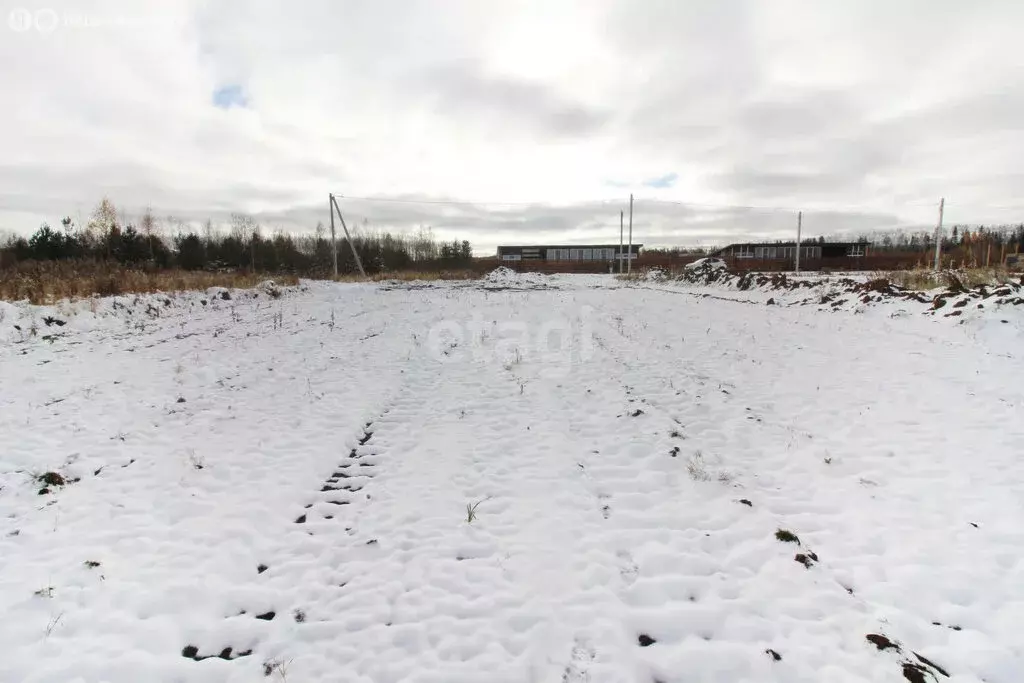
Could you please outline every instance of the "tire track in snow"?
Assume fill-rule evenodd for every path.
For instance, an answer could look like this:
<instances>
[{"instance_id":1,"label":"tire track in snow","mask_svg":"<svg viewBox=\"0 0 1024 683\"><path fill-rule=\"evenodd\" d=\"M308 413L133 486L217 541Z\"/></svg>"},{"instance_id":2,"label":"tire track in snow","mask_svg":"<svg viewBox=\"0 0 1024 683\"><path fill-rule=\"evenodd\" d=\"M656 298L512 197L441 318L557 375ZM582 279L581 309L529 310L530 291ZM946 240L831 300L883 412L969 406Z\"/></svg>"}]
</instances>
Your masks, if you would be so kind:
<instances>
[{"instance_id":1,"label":"tire track in snow","mask_svg":"<svg viewBox=\"0 0 1024 683\"><path fill-rule=\"evenodd\" d=\"M630 656L621 654L620 618L603 610L610 606L609 581L614 581L614 555L585 541L602 523L577 475L580 446L564 426L571 411L534 390L549 365L528 359L514 369L528 381L520 385L499 360L472 361L453 354L435 359L417 355L407 373L407 385L386 416L374 422L374 436L367 445L381 449L378 475L357 495L372 494L342 509L354 536L319 531L304 544L328 537L333 541L304 559L305 578L288 571L290 584L311 584L305 623L294 627L314 640L305 657L293 661L288 675L311 679L396 681L415 676L424 681L546 681L631 683ZM285 639L271 637L258 650L261 657L288 658ZM504 301L496 297L491 305L499 310Z\"/></svg>"},{"instance_id":2,"label":"tire track in snow","mask_svg":"<svg viewBox=\"0 0 1024 683\"><path fill-rule=\"evenodd\" d=\"M782 414L774 404L773 387L761 385L747 373L744 381L728 386L728 376L723 378L727 391L708 391L708 378L696 378L706 386L694 392L679 391L680 382L666 390L665 378L653 372L637 372L636 384L649 404L664 407L672 417L698 429L685 429L691 447L713 443L716 449L744 456L738 459L730 456L730 463L744 466L739 477L752 501L751 519L760 519L764 527L790 529L803 538L806 530L814 540L823 532L833 532L824 537L835 542L834 531L848 528L858 515L850 515L851 508L862 512L878 505L872 488L879 484L861 477L862 502L848 501L842 506L816 488L829 479L808 469L849 470L847 463L836 465L827 450L822 460L821 448L837 445L834 438L812 443L810 434ZM864 651L864 636L871 633L916 634L919 645L945 638L930 635L945 628L932 607L916 617L902 613L893 605L860 596L854 571L827 549L820 557L803 543L800 547L789 547L784 556L796 561L787 569L779 567L794 593L818 592L832 607L827 617L843 626L836 628L835 651ZM716 337L701 335L698 330L684 331L686 337L694 336L700 342L691 351L715 366L733 371L770 362L771 357L744 357L730 346L744 342L745 322L738 325L727 319L725 327L712 319ZM666 318L650 321L658 334L644 349L645 356L630 362L633 370L660 365L673 370L673 354L665 351L656 338L665 336ZM692 418L700 413L684 403L688 394L714 404L707 416L719 415L717 427L725 438L715 436L713 423ZM815 354L824 351L813 346L804 342L800 357L814 365ZM849 670L884 665L877 656L868 662L848 661ZM799 564L808 567L802 576L803 586L793 582L792 568ZM933 647L924 652L942 662L944 649ZM786 334L792 334L788 318L777 325ZM806 410L807 396L814 396L814 386L800 396ZM863 468L860 457L848 463ZM732 363L721 360L730 355L736 356ZM781 459L771 448L787 454ZM898 617L889 624L885 616ZM634 321L625 326L627 335ZM910 661L915 667L929 666ZM806 375L795 379L806 381Z\"/></svg>"},{"instance_id":3,"label":"tire track in snow","mask_svg":"<svg viewBox=\"0 0 1024 683\"><path fill-rule=\"evenodd\" d=\"M293 629L313 629L331 622L331 616L322 609L323 604L337 599L355 577L345 571L346 562L355 559L365 563L375 558L380 541L360 532L359 521L369 510L372 515L374 488L370 485L389 454L387 436L388 428L409 419L416 403L408 397L418 396L439 378L425 369L422 357L411 354L400 371L403 379L397 391L360 430L342 443L342 456L299 512L293 513L293 529L255 569L263 586L247 601L254 609L242 609L238 615L208 629L205 637L191 639L206 646L190 643L182 651L183 656L199 661L216 658L230 660L253 655L254 663L233 671L247 681L257 668L267 677L287 670L291 661L286 643L293 637ZM351 330L347 336L362 342L359 330ZM224 643L246 643L249 647L225 646ZM240 627L238 618L252 620ZM361 347L361 355L367 358L368 351ZM379 333L368 337L379 341Z\"/></svg>"},{"instance_id":4,"label":"tire track in snow","mask_svg":"<svg viewBox=\"0 0 1024 683\"><path fill-rule=\"evenodd\" d=\"M622 565L621 596L654 680L675 681L682 671L773 680L775 676L786 676L787 665L764 653L768 651L793 655L795 647L762 617L766 611L795 622L806 632L815 625L788 604L776 604L767 609L749 594L790 587L826 608L814 610L821 619L835 618L828 612L844 610L845 592L803 584L786 551L772 536L776 527L756 510L746 514L731 480L723 484L698 467L687 472L684 454L703 444L702 431L687 429L687 406L672 401L685 393L665 383L663 359L645 349L646 358L624 359L599 330L597 344L614 362L598 362L606 389L595 394L589 379L587 393L573 398L590 402L591 435L597 436L612 417L607 406L615 406L621 428L614 433L623 443L592 456L586 472L605 490L645 489L643 496L625 494L611 495L609 523L615 529ZM700 413L705 423L732 414L731 422L752 430L762 425L741 406L733 406L732 389L703 387L694 397L713 396L710 408ZM844 653L845 647L841 633L832 646L850 669L863 668ZM662 470L663 481L639 487L635 483ZM752 630L764 648L737 650L750 640ZM607 326L615 330L619 316L606 313ZM635 461L634 468L619 464L625 452ZM866 615L859 614L846 622L866 623ZM797 643L802 655L814 653ZM706 663L693 667L692 659Z\"/></svg>"}]
</instances>

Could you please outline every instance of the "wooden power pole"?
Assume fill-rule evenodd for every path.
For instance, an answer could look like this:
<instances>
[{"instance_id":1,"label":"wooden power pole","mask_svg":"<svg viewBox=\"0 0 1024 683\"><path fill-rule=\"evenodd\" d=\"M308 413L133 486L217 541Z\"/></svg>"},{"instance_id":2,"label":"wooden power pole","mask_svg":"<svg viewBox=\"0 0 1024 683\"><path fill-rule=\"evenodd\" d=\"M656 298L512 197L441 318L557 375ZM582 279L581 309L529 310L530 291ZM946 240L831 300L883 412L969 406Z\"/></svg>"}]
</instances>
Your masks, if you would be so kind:
<instances>
[{"instance_id":1,"label":"wooden power pole","mask_svg":"<svg viewBox=\"0 0 1024 683\"><path fill-rule=\"evenodd\" d=\"M941 262L941 252L942 230L944 207L944 198L940 198L939 213L937 226L935 232L935 258L934 269L936 272L940 270Z\"/></svg>"},{"instance_id":2,"label":"wooden power pole","mask_svg":"<svg viewBox=\"0 0 1024 683\"><path fill-rule=\"evenodd\" d=\"M338 265L337 244L335 230L334 210L333 206L334 202L333 194L329 194L329 202L330 222L333 269L333 276L336 280L338 277Z\"/></svg>"},{"instance_id":3,"label":"wooden power pole","mask_svg":"<svg viewBox=\"0 0 1024 683\"><path fill-rule=\"evenodd\" d=\"M624 211L620 210L620 239L618 259L618 269L620 275L623 271L623 256L624 234Z\"/></svg>"},{"instance_id":4,"label":"wooden power pole","mask_svg":"<svg viewBox=\"0 0 1024 683\"><path fill-rule=\"evenodd\" d=\"M796 240L795 265L795 272L800 273L800 257L801 241L802 219L802 211L798 211L797 237Z\"/></svg>"},{"instance_id":5,"label":"wooden power pole","mask_svg":"<svg viewBox=\"0 0 1024 683\"><path fill-rule=\"evenodd\" d=\"M336 212L346 236L346 238L350 246L353 257L361 275L365 278L366 273L353 241L345 223L343 216L341 213L334 195L330 193L330 199L334 212ZM333 231L333 218L334 214L332 211L332 233ZM336 253L335 255L335 263L336 261Z\"/></svg>"},{"instance_id":6,"label":"wooden power pole","mask_svg":"<svg viewBox=\"0 0 1024 683\"><path fill-rule=\"evenodd\" d=\"M632 192L630 196L629 215L629 250L627 256L628 259L627 264L627 273L631 273L631 269L633 254L632 232L633 224L633 196Z\"/></svg>"}]
</instances>

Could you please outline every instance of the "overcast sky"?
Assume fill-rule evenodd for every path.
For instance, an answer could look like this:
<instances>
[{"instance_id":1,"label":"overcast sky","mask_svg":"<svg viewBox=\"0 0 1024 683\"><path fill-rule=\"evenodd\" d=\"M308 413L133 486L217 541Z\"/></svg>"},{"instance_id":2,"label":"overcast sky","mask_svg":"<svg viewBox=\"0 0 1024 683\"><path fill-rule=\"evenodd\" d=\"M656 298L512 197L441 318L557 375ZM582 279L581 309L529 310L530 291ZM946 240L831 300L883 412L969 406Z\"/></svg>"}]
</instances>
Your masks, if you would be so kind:
<instances>
[{"instance_id":1,"label":"overcast sky","mask_svg":"<svg viewBox=\"0 0 1024 683\"><path fill-rule=\"evenodd\" d=\"M516 0L140 2L0 2L6 22L0 26L0 230L27 232L67 214L83 220L104 194L131 216L149 204L157 215L221 222L232 212L254 213L266 228L310 232L318 220L327 221L327 195L468 201L476 204L341 201L350 222L368 229L431 226L439 236L469 238L481 255L499 243L617 241L619 213L636 194L634 234L644 244L713 244L741 238L791 236L797 208L805 209L805 231L817 235L934 225L939 197L947 197L947 222L1024 222L1024 2L1017 0L828 1Z\"/></svg>"}]
</instances>

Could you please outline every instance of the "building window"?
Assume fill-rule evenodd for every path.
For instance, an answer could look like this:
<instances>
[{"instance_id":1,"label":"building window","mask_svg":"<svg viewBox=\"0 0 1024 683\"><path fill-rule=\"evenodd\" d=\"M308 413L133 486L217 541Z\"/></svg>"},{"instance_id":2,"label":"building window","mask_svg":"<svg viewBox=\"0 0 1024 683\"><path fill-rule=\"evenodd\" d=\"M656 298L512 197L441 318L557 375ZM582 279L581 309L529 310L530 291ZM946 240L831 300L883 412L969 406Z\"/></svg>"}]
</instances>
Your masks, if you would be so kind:
<instances>
[{"instance_id":1,"label":"building window","mask_svg":"<svg viewBox=\"0 0 1024 683\"><path fill-rule=\"evenodd\" d=\"M580 260L582 257L582 249L569 249L570 256L570 260Z\"/></svg>"},{"instance_id":2,"label":"building window","mask_svg":"<svg viewBox=\"0 0 1024 683\"><path fill-rule=\"evenodd\" d=\"M848 247L848 251L847 252L848 256L864 256L866 252L866 245L860 244L856 244Z\"/></svg>"},{"instance_id":3,"label":"building window","mask_svg":"<svg viewBox=\"0 0 1024 683\"><path fill-rule=\"evenodd\" d=\"M505 254L502 256L502 260L507 261L520 261L522 258L521 254Z\"/></svg>"},{"instance_id":4,"label":"building window","mask_svg":"<svg viewBox=\"0 0 1024 683\"><path fill-rule=\"evenodd\" d=\"M755 253L753 247L749 246L739 246L734 249L734 253L736 258L755 258Z\"/></svg>"}]
</instances>

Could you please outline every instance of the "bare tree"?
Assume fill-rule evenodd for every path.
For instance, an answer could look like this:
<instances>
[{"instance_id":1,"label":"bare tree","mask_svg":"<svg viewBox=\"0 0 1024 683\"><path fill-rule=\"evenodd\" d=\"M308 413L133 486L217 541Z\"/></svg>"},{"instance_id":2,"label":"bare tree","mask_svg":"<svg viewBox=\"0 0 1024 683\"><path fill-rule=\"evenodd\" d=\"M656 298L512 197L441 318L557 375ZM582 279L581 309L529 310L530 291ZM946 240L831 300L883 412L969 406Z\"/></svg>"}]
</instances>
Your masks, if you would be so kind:
<instances>
[{"instance_id":1,"label":"bare tree","mask_svg":"<svg viewBox=\"0 0 1024 683\"><path fill-rule=\"evenodd\" d=\"M88 229L91 235L102 243L105 242L107 246L107 256L109 256L110 241L106 238L118 228L117 208L109 198L104 197L94 210L88 225Z\"/></svg>"},{"instance_id":2,"label":"bare tree","mask_svg":"<svg viewBox=\"0 0 1024 683\"><path fill-rule=\"evenodd\" d=\"M232 235L240 240L243 244L248 240L250 247L250 260L252 272L255 272L255 256L256 244L259 239L259 225L252 217L246 214L236 213L231 214Z\"/></svg>"},{"instance_id":3,"label":"bare tree","mask_svg":"<svg viewBox=\"0 0 1024 683\"><path fill-rule=\"evenodd\" d=\"M154 235L157 229L156 220L152 212L151 207L147 206L140 220L140 229L142 233L146 238L148 243L151 262L155 262L155 252L153 243Z\"/></svg>"}]
</instances>

